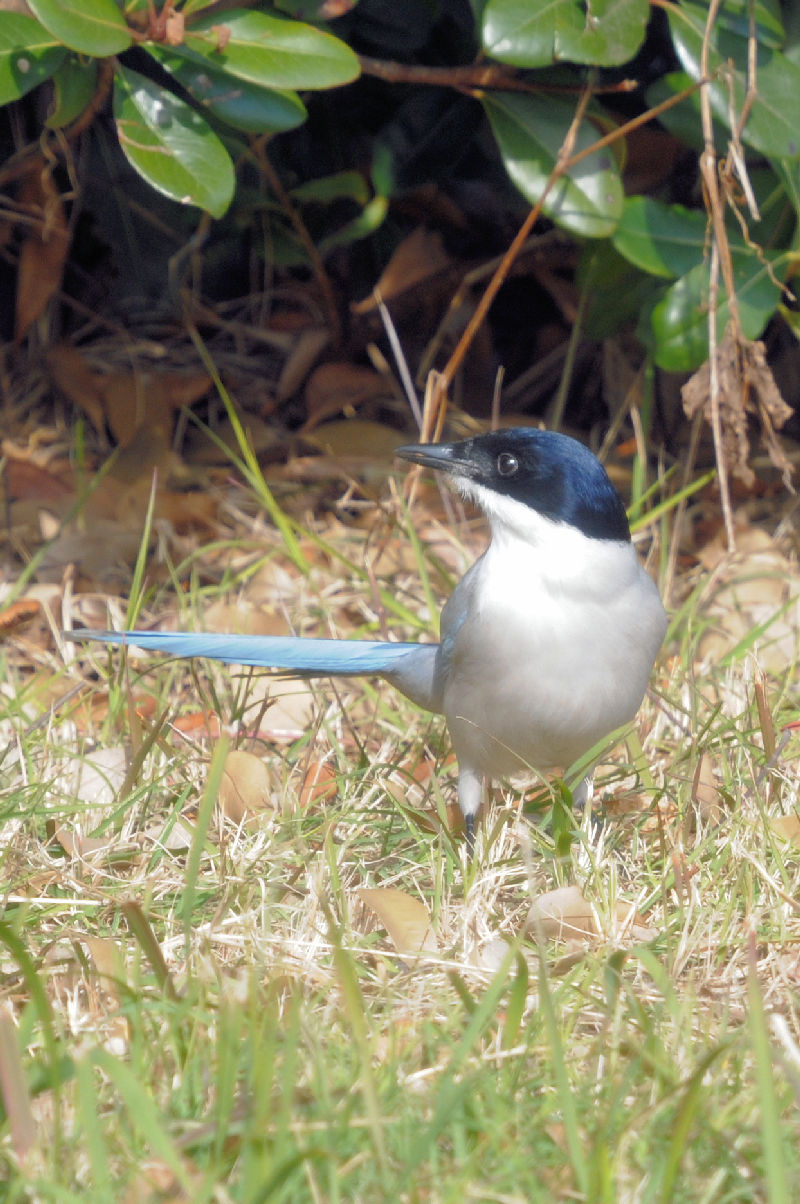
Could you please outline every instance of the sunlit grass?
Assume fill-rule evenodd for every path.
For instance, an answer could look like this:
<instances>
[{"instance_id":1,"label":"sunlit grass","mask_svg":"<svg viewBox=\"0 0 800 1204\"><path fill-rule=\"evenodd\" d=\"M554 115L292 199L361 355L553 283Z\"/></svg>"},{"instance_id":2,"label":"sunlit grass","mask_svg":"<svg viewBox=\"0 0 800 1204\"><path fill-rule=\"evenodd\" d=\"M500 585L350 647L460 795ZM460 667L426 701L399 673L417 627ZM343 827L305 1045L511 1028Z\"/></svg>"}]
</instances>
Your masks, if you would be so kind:
<instances>
[{"instance_id":1,"label":"sunlit grass","mask_svg":"<svg viewBox=\"0 0 800 1204\"><path fill-rule=\"evenodd\" d=\"M455 785L441 724L375 682L318 683L307 734L272 740L260 676L85 647L76 656L99 675L86 691L108 690L107 705L91 714L73 699L49 715L36 690L41 671L10 649L0 669L0 846L5 894L0 933L0 1080L5 1108L0 1136L0 1178L9 1201L368 1201L787 1201L800 1172L797 986L800 979L800 847L776 833L771 820L797 806L797 737L768 765L754 649L744 644L723 668L699 663L696 647L706 625L700 588L688 591L640 722L642 759L635 739L620 746L599 769L594 809L603 826L566 829L558 807L553 825L522 826L517 791L500 792L482 827L475 864L441 822ZM285 576L283 606L289 626L310 635L309 599L318 633L373 635L387 625L401 638L417 638L453 567L437 543L374 589L358 530L332 551L323 529L308 537L291 525L305 571ZM264 569L284 568L282 535L263 532L229 572L212 585L195 573L186 596L137 576L137 606L197 623L219 597L243 596ZM235 828L214 810L223 740L267 758L275 774L274 806L249 827ZM525 923L532 898L565 883L580 883L605 936L588 944L541 943ZM357 890L394 887L426 902L440 951L418 959L399 956ZM129 755L113 798L102 806L69 792L76 762L124 744ZM323 756L336 774L336 797L300 805L305 768ZM789 678L764 683L774 728L795 718L796 693ZM113 840L104 853L70 856L56 837L56 828ZM617 900L635 903L644 936L633 935L617 919ZM176 722L200 710L218 714L222 735ZM715 785L698 794L697 766L705 755ZM414 774L426 757L440 766L439 775ZM130 696L153 696L147 713L130 706ZM76 681L73 667L63 669L63 695ZM400 540L384 515L382 535Z\"/></svg>"}]
</instances>

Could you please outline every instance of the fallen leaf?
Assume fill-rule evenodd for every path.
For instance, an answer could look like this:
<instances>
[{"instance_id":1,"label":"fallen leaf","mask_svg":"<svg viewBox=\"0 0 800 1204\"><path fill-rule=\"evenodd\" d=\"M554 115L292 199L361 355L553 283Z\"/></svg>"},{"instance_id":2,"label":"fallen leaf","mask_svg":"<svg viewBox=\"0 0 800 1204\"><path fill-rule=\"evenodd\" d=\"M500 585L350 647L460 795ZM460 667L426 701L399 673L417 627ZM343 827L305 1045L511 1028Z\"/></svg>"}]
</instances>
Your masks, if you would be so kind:
<instances>
[{"instance_id":1,"label":"fallen leaf","mask_svg":"<svg viewBox=\"0 0 800 1204\"><path fill-rule=\"evenodd\" d=\"M307 381L305 392L307 419L300 432L304 436L327 418L357 407L370 401L393 396L391 386L384 377L373 369L346 362L330 362L318 366Z\"/></svg>"},{"instance_id":2,"label":"fallen leaf","mask_svg":"<svg viewBox=\"0 0 800 1204\"><path fill-rule=\"evenodd\" d=\"M172 429L175 411L192 405L205 395L211 386L211 380L207 373L156 372L137 367L133 372L98 376L98 385L103 398L104 410L109 427L117 442L123 446L130 442L139 428L149 431L159 427L169 435Z\"/></svg>"},{"instance_id":3,"label":"fallen leaf","mask_svg":"<svg viewBox=\"0 0 800 1204\"><path fill-rule=\"evenodd\" d=\"M183 457L188 465L231 465L232 457L241 457L241 450L235 429L227 416L213 426L213 437L206 428L193 425L188 431L183 447ZM248 412L241 420L250 450L259 458L275 449L280 449L283 440L281 432L258 415Z\"/></svg>"},{"instance_id":4,"label":"fallen leaf","mask_svg":"<svg viewBox=\"0 0 800 1204\"><path fill-rule=\"evenodd\" d=\"M800 814L794 812L788 815L770 818L769 825L774 832L783 838L790 841L794 844L800 846Z\"/></svg>"},{"instance_id":5,"label":"fallen leaf","mask_svg":"<svg viewBox=\"0 0 800 1204\"><path fill-rule=\"evenodd\" d=\"M9 500L33 499L38 502L49 502L74 497L74 488L63 477L65 468L63 464L59 466L61 475L57 475L49 468L41 466L29 460L13 455L4 447L3 452L5 462L3 472L4 489Z\"/></svg>"},{"instance_id":6,"label":"fallen leaf","mask_svg":"<svg viewBox=\"0 0 800 1204\"><path fill-rule=\"evenodd\" d=\"M707 663L719 662L743 641L751 641L757 653L760 667L767 672L783 673L787 665L794 663L800 650L800 576L796 563L789 559L766 532L748 525L741 515L737 514L737 551L734 555L723 551L719 536L710 541L700 552L701 563L714 572L702 604L703 617L709 621L699 643L699 657ZM754 639L753 632L759 628L764 628Z\"/></svg>"},{"instance_id":7,"label":"fallen leaf","mask_svg":"<svg viewBox=\"0 0 800 1204\"><path fill-rule=\"evenodd\" d=\"M71 243L69 228L62 199L50 168L42 161L41 170L26 173L20 184L17 202L25 211L41 219L25 227L25 234L18 260L15 336L20 342L32 325L43 313L50 301L61 287L65 266Z\"/></svg>"},{"instance_id":8,"label":"fallen leaf","mask_svg":"<svg viewBox=\"0 0 800 1204\"><path fill-rule=\"evenodd\" d=\"M83 834L78 831L71 830L63 825L57 825L54 832L55 838L69 856L82 860L97 860L99 854L113 854L113 861L119 866L130 863L137 851L137 847L131 843L121 844L117 833L111 833L103 837L95 837Z\"/></svg>"},{"instance_id":9,"label":"fallen leaf","mask_svg":"<svg viewBox=\"0 0 800 1204\"><path fill-rule=\"evenodd\" d=\"M314 761L307 768L299 794L299 806L303 811L313 804L324 804L335 798L338 792L338 785L335 772L327 762L321 761Z\"/></svg>"},{"instance_id":10,"label":"fallen leaf","mask_svg":"<svg viewBox=\"0 0 800 1204\"><path fill-rule=\"evenodd\" d=\"M219 790L218 803L223 814L237 824L249 819L259 812L275 810L275 790L268 767L263 761L253 754L244 750L232 750L227 755Z\"/></svg>"},{"instance_id":11,"label":"fallen leaf","mask_svg":"<svg viewBox=\"0 0 800 1204\"><path fill-rule=\"evenodd\" d=\"M297 739L309 729L316 706L317 691L308 681L301 679L282 679L276 680L266 673L253 680L248 699L251 712L258 702L259 695L269 698L269 707L262 721L260 730L261 734L275 741L287 743Z\"/></svg>"},{"instance_id":12,"label":"fallen leaf","mask_svg":"<svg viewBox=\"0 0 800 1204\"><path fill-rule=\"evenodd\" d=\"M286 400L298 391L324 349L330 341L330 335L327 329L312 327L301 331L294 343L281 371L275 392L276 399L281 402Z\"/></svg>"},{"instance_id":13,"label":"fallen leaf","mask_svg":"<svg viewBox=\"0 0 800 1204\"><path fill-rule=\"evenodd\" d=\"M327 455L343 460L362 458L375 465L383 480L387 473L387 467L391 462L395 449L407 441L404 435L396 430L373 421L358 419L345 419L320 425L306 437L307 442L316 445Z\"/></svg>"},{"instance_id":14,"label":"fallen leaf","mask_svg":"<svg viewBox=\"0 0 800 1204\"><path fill-rule=\"evenodd\" d=\"M107 424L118 443L123 446L131 442L138 431L143 430L151 434L160 429L168 445L176 410L192 405L206 394L211 386L211 379L205 371L199 372L156 371L138 364L124 373L95 371L79 350L64 342L50 349L47 360L52 379L57 386L74 405L85 412L98 432L103 435Z\"/></svg>"},{"instance_id":15,"label":"fallen leaf","mask_svg":"<svg viewBox=\"0 0 800 1204\"><path fill-rule=\"evenodd\" d=\"M56 386L76 408L84 412L101 438L105 439L105 424L104 399L99 386L99 377L94 372L77 349L68 343L59 343L50 348L46 360L52 381Z\"/></svg>"},{"instance_id":16,"label":"fallen leaf","mask_svg":"<svg viewBox=\"0 0 800 1204\"><path fill-rule=\"evenodd\" d=\"M270 636L291 634L288 622L285 615L266 610L253 600L246 585L241 594L237 594L236 598L233 602L218 600L214 602L203 612L203 629L210 632Z\"/></svg>"},{"instance_id":17,"label":"fallen leaf","mask_svg":"<svg viewBox=\"0 0 800 1204\"><path fill-rule=\"evenodd\" d=\"M367 314L377 309L376 291L385 302L418 286L449 267L455 262L445 250L440 232L420 225L398 245L380 276L373 292L368 297L350 306L355 314Z\"/></svg>"},{"instance_id":18,"label":"fallen leaf","mask_svg":"<svg viewBox=\"0 0 800 1204\"><path fill-rule=\"evenodd\" d=\"M126 777L128 768L128 755L123 746L112 746L99 749L80 758L76 758L65 765L62 772L62 793L71 799L76 799L102 813L116 802L118 793Z\"/></svg>"},{"instance_id":19,"label":"fallen leaf","mask_svg":"<svg viewBox=\"0 0 800 1204\"><path fill-rule=\"evenodd\" d=\"M579 886L564 886L542 894L533 903L529 911L526 927L535 929L539 927L546 937L563 940L595 938L599 932L593 908L585 899Z\"/></svg>"},{"instance_id":20,"label":"fallen leaf","mask_svg":"<svg viewBox=\"0 0 800 1204\"><path fill-rule=\"evenodd\" d=\"M42 608L38 601L31 599L21 599L0 610L0 639L6 638L20 629L40 614Z\"/></svg>"},{"instance_id":21,"label":"fallen leaf","mask_svg":"<svg viewBox=\"0 0 800 1204\"><path fill-rule=\"evenodd\" d=\"M63 765L60 780L51 791L55 804L61 807L64 799L81 802L80 818L55 825L54 836L69 855L82 859L100 854L113 853L114 859L128 860L136 849L131 845L122 846L118 834L113 831L98 837L91 835L117 801L119 792L127 776L128 760L126 750L121 746L111 746L68 761Z\"/></svg>"},{"instance_id":22,"label":"fallen leaf","mask_svg":"<svg viewBox=\"0 0 800 1204\"><path fill-rule=\"evenodd\" d=\"M376 915L387 932L398 952L402 954L438 951L438 944L427 909L421 900L394 888L362 888L357 892L361 899Z\"/></svg>"},{"instance_id":23,"label":"fallen leaf","mask_svg":"<svg viewBox=\"0 0 800 1204\"><path fill-rule=\"evenodd\" d=\"M594 942L602 935L595 909L586 900L579 886L572 885L554 889L539 896L530 907L525 928L541 931L544 936L562 941ZM614 934L616 938L644 941L652 938L656 934L639 917L633 904L620 900L615 905L614 921L620 931Z\"/></svg>"},{"instance_id":24,"label":"fallen leaf","mask_svg":"<svg viewBox=\"0 0 800 1204\"><path fill-rule=\"evenodd\" d=\"M724 813L720 800L720 793L714 773L712 760L708 753L702 753L695 770L692 789L692 798L701 817L711 824L718 824L722 820Z\"/></svg>"},{"instance_id":25,"label":"fallen leaf","mask_svg":"<svg viewBox=\"0 0 800 1204\"><path fill-rule=\"evenodd\" d=\"M40 1129L34 1115L29 1086L28 1068L22 1054L22 1041L9 1004L4 1002L0 1007L0 1093L8 1123L11 1148L17 1161L22 1169L28 1155L36 1144Z\"/></svg>"}]
</instances>

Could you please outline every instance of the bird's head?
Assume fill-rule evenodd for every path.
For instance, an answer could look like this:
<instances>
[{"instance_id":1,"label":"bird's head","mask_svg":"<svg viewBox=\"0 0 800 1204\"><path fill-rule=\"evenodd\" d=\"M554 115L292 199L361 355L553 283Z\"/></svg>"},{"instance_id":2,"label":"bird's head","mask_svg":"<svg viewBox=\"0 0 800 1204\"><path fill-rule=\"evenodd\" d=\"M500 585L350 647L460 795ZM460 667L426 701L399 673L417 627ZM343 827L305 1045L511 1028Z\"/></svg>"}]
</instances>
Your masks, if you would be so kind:
<instances>
[{"instance_id":1,"label":"bird's head","mask_svg":"<svg viewBox=\"0 0 800 1204\"><path fill-rule=\"evenodd\" d=\"M524 525L522 507L558 524L567 524L593 540L630 541L630 533L624 506L605 470L594 455L581 443L563 434L531 428L514 428L484 434L456 443L414 445L397 448L395 454L405 459L446 473L462 495L475 501L494 525L517 527Z\"/></svg>"}]
</instances>

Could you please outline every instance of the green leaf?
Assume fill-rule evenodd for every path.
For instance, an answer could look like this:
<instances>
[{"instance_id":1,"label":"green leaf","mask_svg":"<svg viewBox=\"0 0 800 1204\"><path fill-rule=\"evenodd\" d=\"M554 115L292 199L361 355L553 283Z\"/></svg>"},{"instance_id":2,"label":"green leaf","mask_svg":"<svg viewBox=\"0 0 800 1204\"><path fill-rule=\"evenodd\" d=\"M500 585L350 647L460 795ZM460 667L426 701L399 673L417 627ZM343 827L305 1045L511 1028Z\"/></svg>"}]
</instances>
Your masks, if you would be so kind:
<instances>
[{"instance_id":1,"label":"green leaf","mask_svg":"<svg viewBox=\"0 0 800 1204\"><path fill-rule=\"evenodd\" d=\"M356 171L344 171L307 181L291 190L292 199L301 203L315 202L325 204L342 199L348 199L363 207L370 201L370 192L367 182L362 174Z\"/></svg>"},{"instance_id":2,"label":"green leaf","mask_svg":"<svg viewBox=\"0 0 800 1204\"><path fill-rule=\"evenodd\" d=\"M749 36L751 15L755 23L755 35L758 42L762 45L777 49L782 47L786 36L781 11L780 0L724 0L716 16L716 26L745 38ZM791 12L791 4L786 8Z\"/></svg>"},{"instance_id":3,"label":"green leaf","mask_svg":"<svg viewBox=\"0 0 800 1204\"><path fill-rule=\"evenodd\" d=\"M74 51L98 57L104 57L119 53L129 47L132 42L131 32L114 0L29 0L30 7L43 26L61 42Z\"/></svg>"},{"instance_id":4,"label":"green leaf","mask_svg":"<svg viewBox=\"0 0 800 1204\"><path fill-rule=\"evenodd\" d=\"M215 67L206 58L200 63L193 57L185 57L179 48L169 49L158 46L149 46L149 51L181 84L196 102L222 121L239 130L249 133L278 132L294 128L306 121L307 111L298 95L294 92L261 87L243 80L235 80L225 71Z\"/></svg>"},{"instance_id":5,"label":"green leaf","mask_svg":"<svg viewBox=\"0 0 800 1204\"><path fill-rule=\"evenodd\" d=\"M670 133L687 147L695 150L699 153L704 149L704 140L700 110L700 94L698 88L681 102L665 110L659 117L659 121ZM648 106L655 106L690 88L694 81L683 71L669 72L656 80L646 93ZM712 131L715 145L719 147L726 145L727 135L725 128L712 115Z\"/></svg>"},{"instance_id":6,"label":"green leaf","mask_svg":"<svg viewBox=\"0 0 800 1204\"><path fill-rule=\"evenodd\" d=\"M557 59L601 66L619 65L629 60L636 52L643 41L650 10L648 0L593 0L591 6L573 1L560 6L557 12L555 36L555 54Z\"/></svg>"},{"instance_id":7,"label":"green leaf","mask_svg":"<svg viewBox=\"0 0 800 1204\"><path fill-rule=\"evenodd\" d=\"M6 104L21 97L52 75L66 56L66 49L56 41L39 22L25 15L0 12L0 105Z\"/></svg>"},{"instance_id":8,"label":"green leaf","mask_svg":"<svg viewBox=\"0 0 800 1204\"><path fill-rule=\"evenodd\" d=\"M574 105L558 98L510 93L485 93L482 98L507 171L515 185L531 204L537 202L555 165L558 154L574 116ZM601 238L610 236L614 232L622 212L623 190L616 165L608 150L601 150L585 158L557 182L545 200L544 211L560 226L584 237ZM583 150L597 140L597 133L588 121L579 128L574 151Z\"/></svg>"},{"instance_id":9,"label":"green leaf","mask_svg":"<svg viewBox=\"0 0 800 1204\"><path fill-rule=\"evenodd\" d=\"M653 307L663 294L665 285L655 277L643 273L618 253L610 240L586 243L579 265L577 282L581 292L586 294L587 302L583 320L583 331L587 337L601 341L617 333L624 326L635 325L644 313L648 318ZM648 322L645 333L652 339Z\"/></svg>"},{"instance_id":10,"label":"green leaf","mask_svg":"<svg viewBox=\"0 0 800 1204\"><path fill-rule=\"evenodd\" d=\"M782 158L797 158L800 154L800 136L796 115L800 107L800 67L759 41L756 45L756 72L757 94L748 115L742 136L744 142L766 155ZM713 114L730 129L731 85L734 120L743 112L747 83L748 39L727 30L723 21L713 27L708 69L719 74L719 81L708 87ZM702 45L708 7L687 2L669 9L670 28L674 45L682 66L693 80L699 80Z\"/></svg>"},{"instance_id":11,"label":"green leaf","mask_svg":"<svg viewBox=\"0 0 800 1204\"><path fill-rule=\"evenodd\" d=\"M676 281L655 308L652 315L652 327L655 338L655 360L659 366L669 371L686 372L693 371L708 358L708 265L702 262ZM743 334L750 339L758 338L776 308L782 291L774 282L766 265L750 249L733 252L735 286ZM721 340L730 317L730 310L724 287L721 282L716 323L717 339ZM778 274L779 266L787 263L788 255L769 258L773 273Z\"/></svg>"},{"instance_id":12,"label":"green leaf","mask_svg":"<svg viewBox=\"0 0 800 1204\"><path fill-rule=\"evenodd\" d=\"M642 270L652 275L672 279L679 277L703 260L707 244L707 217L704 212L687 209L680 205L669 205L641 196L636 196L625 199L621 219L613 237L613 244L619 253Z\"/></svg>"},{"instance_id":13,"label":"green leaf","mask_svg":"<svg viewBox=\"0 0 800 1204\"><path fill-rule=\"evenodd\" d=\"M376 196L365 205L361 214L321 240L318 246L318 250L321 256L325 256L338 247L345 246L370 236L379 228L387 216L389 206L388 197Z\"/></svg>"},{"instance_id":14,"label":"green leaf","mask_svg":"<svg viewBox=\"0 0 800 1204\"><path fill-rule=\"evenodd\" d=\"M80 62L76 56L70 54L53 74L54 100L53 108L45 123L48 128L59 129L67 125L78 117L86 108L93 98L97 84L98 67L96 62Z\"/></svg>"},{"instance_id":15,"label":"green leaf","mask_svg":"<svg viewBox=\"0 0 800 1204\"><path fill-rule=\"evenodd\" d=\"M357 57L347 45L331 35L299 22L277 18L255 11L231 10L205 15L186 29L185 45L180 49L183 56L190 56L231 76L265 87L284 89L324 89L352 81L359 75L360 69Z\"/></svg>"},{"instance_id":16,"label":"green leaf","mask_svg":"<svg viewBox=\"0 0 800 1204\"><path fill-rule=\"evenodd\" d=\"M481 32L482 46L486 53L496 59L516 66L533 67L548 65L553 62L555 55L555 31L558 10L563 0L488 0L483 13Z\"/></svg>"},{"instance_id":17,"label":"green leaf","mask_svg":"<svg viewBox=\"0 0 800 1204\"><path fill-rule=\"evenodd\" d=\"M233 166L224 146L198 113L185 103L153 82L126 68L117 66L114 93L114 111L121 148L135 169L155 188L180 203L197 205L218 218L224 214L233 196L235 181Z\"/></svg>"},{"instance_id":18,"label":"green leaf","mask_svg":"<svg viewBox=\"0 0 800 1204\"><path fill-rule=\"evenodd\" d=\"M643 40L650 10L648 0L593 0L591 6L576 0L490 0L484 9L481 34L483 49L492 57L517 66L532 67L547 65L557 59L606 66L624 63L634 55Z\"/></svg>"}]
</instances>

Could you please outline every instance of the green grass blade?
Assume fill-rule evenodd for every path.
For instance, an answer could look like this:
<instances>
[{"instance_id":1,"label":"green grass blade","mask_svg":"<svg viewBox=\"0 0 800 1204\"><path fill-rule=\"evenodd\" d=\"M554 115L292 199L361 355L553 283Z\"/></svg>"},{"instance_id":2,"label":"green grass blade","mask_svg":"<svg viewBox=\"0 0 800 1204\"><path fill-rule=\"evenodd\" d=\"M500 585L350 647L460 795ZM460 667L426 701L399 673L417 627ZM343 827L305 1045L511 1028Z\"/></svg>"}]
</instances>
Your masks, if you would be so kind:
<instances>
[{"instance_id":1,"label":"green grass blade","mask_svg":"<svg viewBox=\"0 0 800 1204\"><path fill-rule=\"evenodd\" d=\"M206 840L224 771L226 758L230 747L229 739L223 736L216 745L209 767L206 783L198 810L194 833L187 863L185 881L181 905L181 912L187 951L191 948L191 942L197 886L201 861L205 850Z\"/></svg>"},{"instance_id":2,"label":"green grass blade","mask_svg":"<svg viewBox=\"0 0 800 1204\"><path fill-rule=\"evenodd\" d=\"M767 1198L770 1204L788 1204L797 1197L794 1191L790 1191L782 1132L781 1118L773 1069L773 1060L767 1022L757 970L756 934L752 929L748 935L748 996L749 1008L748 1025L754 1056L766 1177Z\"/></svg>"},{"instance_id":3,"label":"green grass blade","mask_svg":"<svg viewBox=\"0 0 800 1204\"><path fill-rule=\"evenodd\" d=\"M244 429L235 406L220 377L213 359L195 327L189 322L187 328L197 351L207 370L224 405L239 447L240 458L235 457L231 449L206 428L206 432L238 467L269 515L281 535L288 555L297 568L306 576L310 567L295 537L292 523L284 513L267 483L259 463Z\"/></svg>"}]
</instances>

